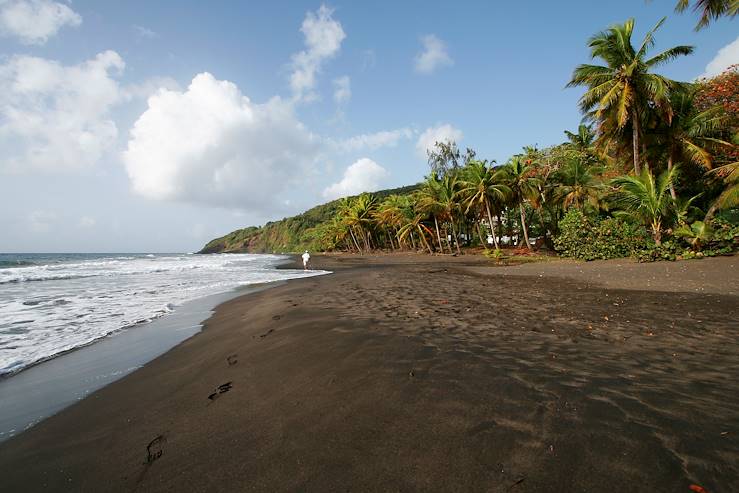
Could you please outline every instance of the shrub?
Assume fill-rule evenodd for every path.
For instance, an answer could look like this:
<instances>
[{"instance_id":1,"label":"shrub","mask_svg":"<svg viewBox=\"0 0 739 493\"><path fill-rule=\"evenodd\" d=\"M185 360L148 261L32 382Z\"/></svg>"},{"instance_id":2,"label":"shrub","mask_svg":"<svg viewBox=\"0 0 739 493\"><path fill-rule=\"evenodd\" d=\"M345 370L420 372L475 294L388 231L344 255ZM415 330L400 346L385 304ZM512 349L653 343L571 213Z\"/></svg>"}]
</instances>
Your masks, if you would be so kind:
<instances>
[{"instance_id":1,"label":"shrub","mask_svg":"<svg viewBox=\"0 0 739 493\"><path fill-rule=\"evenodd\" d=\"M633 256L648 244L649 236L643 226L631 224L620 218L608 218L604 219L588 217L577 209L570 209L559 223L560 234L554 238L555 249L563 256L584 260L607 259Z\"/></svg>"}]
</instances>

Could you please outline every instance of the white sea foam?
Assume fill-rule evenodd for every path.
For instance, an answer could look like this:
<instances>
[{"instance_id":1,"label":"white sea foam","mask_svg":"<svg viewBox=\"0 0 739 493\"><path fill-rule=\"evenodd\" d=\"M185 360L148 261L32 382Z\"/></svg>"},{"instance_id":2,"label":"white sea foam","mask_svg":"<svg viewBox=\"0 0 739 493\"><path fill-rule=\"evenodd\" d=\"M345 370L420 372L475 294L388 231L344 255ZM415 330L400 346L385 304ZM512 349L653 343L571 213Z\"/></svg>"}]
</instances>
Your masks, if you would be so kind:
<instances>
[{"instance_id":1,"label":"white sea foam","mask_svg":"<svg viewBox=\"0 0 739 493\"><path fill-rule=\"evenodd\" d=\"M324 271L278 270L274 267L283 257L271 255L233 254L223 255L150 255L116 256L0 269L0 375L14 372L63 352L82 346L122 329L131 327L164 315L183 302L209 295L228 291L240 286L322 274Z\"/></svg>"}]
</instances>

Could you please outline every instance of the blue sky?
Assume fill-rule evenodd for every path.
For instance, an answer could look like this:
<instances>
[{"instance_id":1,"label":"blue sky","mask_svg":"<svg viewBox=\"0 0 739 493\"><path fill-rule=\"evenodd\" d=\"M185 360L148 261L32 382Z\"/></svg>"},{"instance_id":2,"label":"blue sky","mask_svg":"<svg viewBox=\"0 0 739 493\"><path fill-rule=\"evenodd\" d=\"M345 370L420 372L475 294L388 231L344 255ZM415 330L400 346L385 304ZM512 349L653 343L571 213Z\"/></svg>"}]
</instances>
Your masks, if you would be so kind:
<instances>
[{"instance_id":1,"label":"blue sky","mask_svg":"<svg viewBox=\"0 0 739 493\"><path fill-rule=\"evenodd\" d=\"M696 45L696 52L663 68L664 75L685 81L739 61L736 21L724 19L697 33L693 13L674 14L672 1L568 2L281 2L92 2L57 3L51 0L0 0L0 235L0 251L194 251L211 238L241 227L284 217L343 194L415 183L428 172L423 148L435 139L454 138L461 147L473 147L481 157L502 162L525 145L545 146L562 142L564 129L575 129L581 118L576 105L580 90L564 88L575 65L588 61L587 38L601 29L634 16L638 39L665 14L669 19L657 34L655 51L677 44Z\"/></svg>"}]
</instances>

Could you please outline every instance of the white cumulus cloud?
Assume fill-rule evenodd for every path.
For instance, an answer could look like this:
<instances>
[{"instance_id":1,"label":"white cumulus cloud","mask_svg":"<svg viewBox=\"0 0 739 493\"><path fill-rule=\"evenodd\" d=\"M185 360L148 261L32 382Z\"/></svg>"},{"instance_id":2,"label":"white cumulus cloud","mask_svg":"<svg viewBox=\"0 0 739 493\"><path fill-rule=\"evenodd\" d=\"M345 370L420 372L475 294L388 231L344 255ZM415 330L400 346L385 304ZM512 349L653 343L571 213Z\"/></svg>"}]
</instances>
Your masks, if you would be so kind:
<instances>
[{"instance_id":1,"label":"white cumulus cloud","mask_svg":"<svg viewBox=\"0 0 739 493\"><path fill-rule=\"evenodd\" d=\"M704 72L700 77L712 77L718 75L731 65L739 64L739 36L734 41L720 49L715 56L707 65Z\"/></svg>"},{"instance_id":2,"label":"white cumulus cloud","mask_svg":"<svg viewBox=\"0 0 739 493\"><path fill-rule=\"evenodd\" d=\"M416 56L414 65L416 72L423 74L431 74L437 69L446 66L453 65L453 61L448 52L445 42L432 34L421 37L421 41L423 46L423 51Z\"/></svg>"},{"instance_id":3,"label":"white cumulus cloud","mask_svg":"<svg viewBox=\"0 0 739 493\"><path fill-rule=\"evenodd\" d=\"M306 49L292 55L292 72L290 78L290 85L296 100L310 101L317 97L313 91L316 84L316 76L320 71L323 63L337 54L346 35L340 23L332 18L333 10L323 5L316 11L307 13L301 28L303 34Z\"/></svg>"},{"instance_id":4,"label":"white cumulus cloud","mask_svg":"<svg viewBox=\"0 0 739 493\"><path fill-rule=\"evenodd\" d=\"M196 75L185 92L163 89L148 98L148 109L136 120L123 156L125 166L135 192L151 199L170 200L240 209L252 212L273 211L275 206L285 202L280 194L299 181L310 171L318 151L318 139L295 118L291 105L276 97L263 104L254 104L231 82L218 80L207 72Z\"/></svg>"},{"instance_id":5,"label":"white cumulus cloud","mask_svg":"<svg viewBox=\"0 0 739 493\"><path fill-rule=\"evenodd\" d=\"M334 90L334 100L338 105L342 105L347 103L351 98L351 82L349 76L343 76L333 80Z\"/></svg>"},{"instance_id":6,"label":"white cumulus cloud","mask_svg":"<svg viewBox=\"0 0 739 493\"><path fill-rule=\"evenodd\" d=\"M383 179L389 176L387 170L369 158L362 158L347 167L341 180L327 187L323 192L324 197L331 200L343 197L359 194L365 192L372 192L378 190Z\"/></svg>"},{"instance_id":7,"label":"white cumulus cloud","mask_svg":"<svg viewBox=\"0 0 739 493\"><path fill-rule=\"evenodd\" d=\"M0 0L0 35L16 37L24 44L44 44L59 31L62 27L67 26L75 27L81 24L82 18L67 5L49 0Z\"/></svg>"},{"instance_id":8,"label":"white cumulus cloud","mask_svg":"<svg viewBox=\"0 0 739 493\"><path fill-rule=\"evenodd\" d=\"M417 153L425 158L429 150L433 149L433 148L437 142L443 142L447 143L452 142L459 142L463 137L462 131L449 124L445 124L434 127L431 127L425 130L419 137L416 144Z\"/></svg>"},{"instance_id":9,"label":"white cumulus cloud","mask_svg":"<svg viewBox=\"0 0 739 493\"><path fill-rule=\"evenodd\" d=\"M0 67L0 146L3 150L0 160L0 170L13 171L28 171L36 169L59 170L81 168L95 164L114 143L117 137L117 128L108 111L124 97L115 76L123 71L125 64L115 51L106 51L79 65L65 66L55 61L31 56L14 56Z\"/></svg>"},{"instance_id":10,"label":"white cumulus cloud","mask_svg":"<svg viewBox=\"0 0 739 493\"><path fill-rule=\"evenodd\" d=\"M363 150L373 150L384 147L395 147L402 139L410 139L413 135L413 131L408 128L400 128L398 129L358 135L333 143L335 148L339 151L344 152L351 152Z\"/></svg>"}]
</instances>

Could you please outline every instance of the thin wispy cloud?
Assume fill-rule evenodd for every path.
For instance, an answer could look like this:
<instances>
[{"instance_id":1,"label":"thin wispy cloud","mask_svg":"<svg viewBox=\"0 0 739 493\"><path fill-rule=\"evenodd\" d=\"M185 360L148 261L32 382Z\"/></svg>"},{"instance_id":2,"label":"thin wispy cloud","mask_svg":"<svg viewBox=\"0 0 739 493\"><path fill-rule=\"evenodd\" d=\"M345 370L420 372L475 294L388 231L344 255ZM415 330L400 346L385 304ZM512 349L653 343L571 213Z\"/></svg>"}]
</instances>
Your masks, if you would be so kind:
<instances>
[{"instance_id":1,"label":"thin wispy cloud","mask_svg":"<svg viewBox=\"0 0 739 493\"><path fill-rule=\"evenodd\" d=\"M411 139L415 133L409 128L400 128L393 130L388 130L358 135L333 143L333 147L340 152L353 152L367 150L374 150L385 147L395 147L403 140Z\"/></svg>"},{"instance_id":2,"label":"thin wispy cloud","mask_svg":"<svg viewBox=\"0 0 739 493\"><path fill-rule=\"evenodd\" d=\"M333 97L336 104L339 105L345 105L351 98L351 81L349 76L343 76L333 80L334 92Z\"/></svg>"},{"instance_id":3,"label":"thin wispy cloud","mask_svg":"<svg viewBox=\"0 0 739 493\"><path fill-rule=\"evenodd\" d=\"M341 24L332 18L333 10L322 4L316 12L308 12L302 24L301 31L304 36L305 49L293 55L291 64L292 70L290 77L290 85L295 101L310 101L317 98L314 89L316 85L316 76L320 72L324 62L334 57L339 52L342 42L346 36Z\"/></svg>"},{"instance_id":4,"label":"thin wispy cloud","mask_svg":"<svg viewBox=\"0 0 739 493\"><path fill-rule=\"evenodd\" d=\"M421 41L424 49L415 57L414 64L415 71L421 74L428 75L443 67L453 65L454 61L449 54L446 43L433 34L422 36Z\"/></svg>"},{"instance_id":5,"label":"thin wispy cloud","mask_svg":"<svg viewBox=\"0 0 739 493\"><path fill-rule=\"evenodd\" d=\"M137 39L141 40L150 39L154 39L158 37L158 34L154 31L150 29L140 25L133 25L132 28Z\"/></svg>"}]
</instances>

